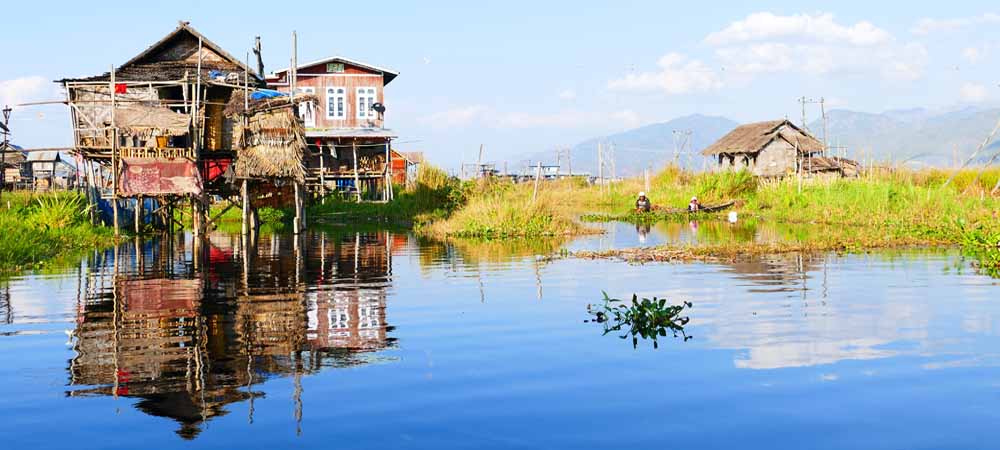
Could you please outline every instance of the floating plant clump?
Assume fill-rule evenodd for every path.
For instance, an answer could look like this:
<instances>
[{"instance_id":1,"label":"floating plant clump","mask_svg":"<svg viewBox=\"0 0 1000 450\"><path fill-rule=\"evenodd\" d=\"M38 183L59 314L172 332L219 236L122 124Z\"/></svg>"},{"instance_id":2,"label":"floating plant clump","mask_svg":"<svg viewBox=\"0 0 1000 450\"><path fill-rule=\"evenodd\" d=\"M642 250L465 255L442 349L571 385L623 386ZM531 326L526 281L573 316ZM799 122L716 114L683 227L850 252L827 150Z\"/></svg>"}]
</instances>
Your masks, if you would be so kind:
<instances>
[{"instance_id":1,"label":"floating plant clump","mask_svg":"<svg viewBox=\"0 0 1000 450\"><path fill-rule=\"evenodd\" d=\"M605 291L602 304L589 304L587 309L592 318L585 322L594 322L603 325L603 335L621 332L620 339L626 339L631 336L634 349L638 346L639 338L652 340L654 348L658 348L658 337L665 337L670 332L675 338L682 337L685 342L693 337L685 333L684 326L690 321L689 317L680 315L684 310L693 307L692 303L686 301L679 305L668 305L666 299L648 298L640 299L634 294L630 303L619 299L610 298Z\"/></svg>"}]
</instances>

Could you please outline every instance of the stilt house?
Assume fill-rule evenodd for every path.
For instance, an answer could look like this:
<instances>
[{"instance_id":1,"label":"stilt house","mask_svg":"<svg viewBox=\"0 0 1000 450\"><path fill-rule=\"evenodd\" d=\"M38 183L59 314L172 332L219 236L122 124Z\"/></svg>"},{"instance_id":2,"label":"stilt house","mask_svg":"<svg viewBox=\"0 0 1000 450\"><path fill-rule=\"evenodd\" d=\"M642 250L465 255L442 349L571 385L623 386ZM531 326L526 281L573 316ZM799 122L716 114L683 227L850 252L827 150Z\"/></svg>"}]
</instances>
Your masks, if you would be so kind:
<instances>
[{"instance_id":1,"label":"stilt house","mask_svg":"<svg viewBox=\"0 0 1000 450\"><path fill-rule=\"evenodd\" d=\"M230 168L234 160L233 119L225 117L224 108L234 95L243 96L247 90L264 85L263 80L242 62L196 31L186 22L182 22L172 32L125 63L102 75L57 80L65 89L74 131L74 152L82 156L84 165L81 169L94 188L87 193L93 203L111 202L117 226L119 199L150 197L158 199L169 210L184 199L191 199L197 230L202 229L209 194L227 196L235 190Z\"/></svg>"},{"instance_id":2,"label":"stilt house","mask_svg":"<svg viewBox=\"0 0 1000 450\"><path fill-rule=\"evenodd\" d=\"M335 56L300 65L293 71L289 69L279 70L266 79L270 88L285 92L291 89L291 75L295 74L295 90L302 94L315 95L319 100L317 104L299 104L298 112L304 127L309 150L305 160L308 188L322 196L331 190L338 190L358 199L389 200L393 197L390 180L394 179L391 146L395 134L385 127L384 115L385 111L384 87L397 77L397 72L362 62Z\"/></svg>"}]
</instances>

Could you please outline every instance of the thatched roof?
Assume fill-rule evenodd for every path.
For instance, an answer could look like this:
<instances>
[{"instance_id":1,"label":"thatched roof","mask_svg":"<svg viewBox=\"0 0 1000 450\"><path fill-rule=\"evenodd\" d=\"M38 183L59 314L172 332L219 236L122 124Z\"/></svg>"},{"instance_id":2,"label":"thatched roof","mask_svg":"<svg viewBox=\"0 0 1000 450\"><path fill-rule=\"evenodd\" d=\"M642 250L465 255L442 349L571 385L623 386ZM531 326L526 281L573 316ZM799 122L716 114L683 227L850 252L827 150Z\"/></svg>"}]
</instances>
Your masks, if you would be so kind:
<instances>
[{"instance_id":1,"label":"thatched roof","mask_svg":"<svg viewBox=\"0 0 1000 450\"><path fill-rule=\"evenodd\" d=\"M235 146L237 150L235 172L238 178L289 178L299 182L304 182L305 172L303 164L303 157L306 146L303 127L295 116L294 111L290 104L282 108L276 108L240 116L234 125Z\"/></svg>"},{"instance_id":2,"label":"thatched roof","mask_svg":"<svg viewBox=\"0 0 1000 450\"><path fill-rule=\"evenodd\" d=\"M180 22L178 27L131 59L115 69L116 81L172 81L182 79L186 73L192 78L197 77L198 67L198 42L204 50L201 65L203 79L209 79L209 71L235 72L242 76L245 71L250 74L249 82L253 85L263 85L263 79L252 69L191 27L188 22ZM110 72L95 76L58 80L59 83L70 81L106 81L110 79Z\"/></svg>"},{"instance_id":3,"label":"thatched roof","mask_svg":"<svg viewBox=\"0 0 1000 450\"><path fill-rule=\"evenodd\" d=\"M190 116L176 112L164 107L154 107L134 104L115 108L115 124L126 133L136 135L150 136L155 134L162 136L181 136L189 133Z\"/></svg>"},{"instance_id":4,"label":"thatched roof","mask_svg":"<svg viewBox=\"0 0 1000 450\"><path fill-rule=\"evenodd\" d=\"M777 139L781 139L798 148L801 153L809 154L824 151L824 144L786 119L741 125L704 150L702 154L708 156L722 154L756 153L762 150Z\"/></svg>"},{"instance_id":5,"label":"thatched roof","mask_svg":"<svg viewBox=\"0 0 1000 450\"><path fill-rule=\"evenodd\" d=\"M831 171L842 172L846 171L857 172L861 165L856 161L845 158L837 157L822 157L816 156L803 159L801 164L803 169L808 172L827 172Z\"/></svg>"}]
</instances>

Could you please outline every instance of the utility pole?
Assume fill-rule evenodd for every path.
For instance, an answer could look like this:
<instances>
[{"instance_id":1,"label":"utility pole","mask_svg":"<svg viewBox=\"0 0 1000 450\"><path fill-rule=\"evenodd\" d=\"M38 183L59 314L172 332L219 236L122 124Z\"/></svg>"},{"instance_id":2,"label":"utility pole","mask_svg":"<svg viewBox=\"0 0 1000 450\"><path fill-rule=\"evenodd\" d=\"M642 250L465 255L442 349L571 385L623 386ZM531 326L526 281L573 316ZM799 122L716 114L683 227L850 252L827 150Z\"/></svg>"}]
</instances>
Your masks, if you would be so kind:
<instances>
[{"instance_id":1,"label":"utility pole","mask_svg":"<svg viewBox=\"0 0 1000 450\"><path fill-rule=\"evenodd\" d=\"M603 194L604 187L604 168L602 143L598 142L597 146L598 166L598 176L599 182L601 186L600 189Z\"/></svg>"},{"instance_id":2,"label":"utility pole","mask_svg":"<svg viewBox=\"0 0 1000 450\"><path fill-rule=\"evenodd\" d=\"M566 150L569 176L571 179L573 175L572 167L572 163L571 154L572 148L567 148Z\"/></svg>"},{"instance_id":3,"label":"utility pole","mask_svg":"<svg viewBox=\"0 0 1000 450\"><path fill-rule=\"evenodd\" d=\"M484 144L481 144L479 150L478 158L477 163L477 167L476 169L477 173L476 177L481 179L483 170L482 169L482 161L484 149Z\"/></svg>"},{"instance_id":4,"label":"utility pole","mask_svg":"<svg viewBox=\"0 0 1000 450\"><path fill-rule=\"evenodd\" d=\"M678 164L680 153L686 153L690 145L691 137L693 133L693 130L687 129L685 130L674 130L672 131L674 147L674 165Z\"/></svg>"},{"instance_id":5,"label":"utility pole","mask_svg":"<svg viewBox=\"0 0 1000 450\"><path fill-rule=\"evenodd\" d=\"M6 181L5 177L6 173L6 154L10 147L9 138L10 136L9 119L12 110L8 104L2 111L3 117L2 131L3 135L3 143L1 148L0 146L0 197L2 197L2 193L6 186Z\"/></svg>"}]
</instances>

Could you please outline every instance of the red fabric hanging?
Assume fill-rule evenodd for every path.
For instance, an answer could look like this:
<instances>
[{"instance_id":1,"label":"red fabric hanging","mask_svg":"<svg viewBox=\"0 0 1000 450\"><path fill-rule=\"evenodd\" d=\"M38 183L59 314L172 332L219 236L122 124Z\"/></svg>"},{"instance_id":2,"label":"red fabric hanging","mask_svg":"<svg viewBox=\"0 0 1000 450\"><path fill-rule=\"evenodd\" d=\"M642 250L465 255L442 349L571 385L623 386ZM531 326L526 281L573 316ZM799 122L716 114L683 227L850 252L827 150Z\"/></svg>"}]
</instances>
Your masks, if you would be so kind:
<instances>
[{"instance_id":1,"label":"red fabric hanging","mask_svg":"<svg viewBox=\"0 0 1000 450\"><path fill-rule=\"evenodd\" d=\"M115 85L115 94L123 94L127 93L127 85L123 83L118 83L116 84Z\"/></svg>"}]
</instances>

